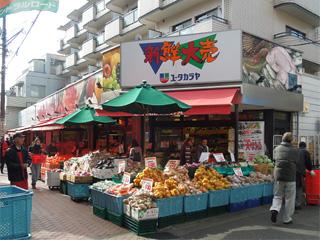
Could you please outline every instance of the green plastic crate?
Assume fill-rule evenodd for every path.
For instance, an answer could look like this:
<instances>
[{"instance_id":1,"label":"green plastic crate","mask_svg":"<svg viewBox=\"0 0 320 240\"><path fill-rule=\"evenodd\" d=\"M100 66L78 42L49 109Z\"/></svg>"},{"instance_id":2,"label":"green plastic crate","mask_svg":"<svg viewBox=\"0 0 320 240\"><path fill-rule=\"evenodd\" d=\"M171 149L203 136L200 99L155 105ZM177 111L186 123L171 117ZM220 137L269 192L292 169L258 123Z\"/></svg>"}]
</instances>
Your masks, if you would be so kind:
<instances>
[{"instance_id":1,"label":"green plastic crate","mask_svg":"<svg viewBox=\"0 0 320 240\"><path fill-rule=\"evenodd\" d=\"M60 192L61 193L65 195L68 195L68 190L67 185L68 187L67 181L60 181L60 190L59 188Z\"/></svg>"},{"instance_id":2,"label":"green plastic crate","mask_svg":"<svg viewBox=\"0 0 320 240\"><path fill-rule=\"evenodd\" d=\"M123 214L119 214L112 212L108 211L108 220L116 225L121 226L123 226Z\"/></svg>"},{"instance_id":3,"label":"green plastic crate","mask_svg":"<svg viewBox=\"0 0 320 240\"><path fill-rule=\"evenodd\" d=\"M157 219L144 220L138 221L130 217L125 215L123 221L123 226L130 230L134 232L138 235L146 235L155 233L157 229Z\"/></svg>"},{"instance_id":4,"label":"green plastic crate","mask_svg":"<svg viewBox=\"0 0 320 240\"><path fill-rule=\"evenodd\" d=\"M97 206L93 206L93 213L94 215L103 219L108 220L108 213L107 209Z\"/></svg>"},{"instance_id":5,"label":"green plastic crate","mask_svg":"<svg viewBox=\"0 0 320 240\"><path fill-rule=\"evenodd\" d=\"M202 211L193 212L189 213L185 213L185 220L188 221L192 221L202 219L208 217L208 213L207 210L204 210Z\"/></svg>"}]
</instances>

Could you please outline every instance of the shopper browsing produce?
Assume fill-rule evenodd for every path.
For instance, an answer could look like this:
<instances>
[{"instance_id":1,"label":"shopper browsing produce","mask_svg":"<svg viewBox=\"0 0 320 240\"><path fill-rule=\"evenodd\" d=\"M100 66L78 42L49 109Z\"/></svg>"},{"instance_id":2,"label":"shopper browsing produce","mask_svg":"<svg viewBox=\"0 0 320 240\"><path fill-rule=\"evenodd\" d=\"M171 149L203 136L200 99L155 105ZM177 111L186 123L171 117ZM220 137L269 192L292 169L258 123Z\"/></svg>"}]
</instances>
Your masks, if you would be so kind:
<instances>
[{"instance_id":1,"label":"shopper browsing produce","mask_svg":"<svg viewBox=\"0 0 320 240\"><path fill-rule=\"evenodd\" d=\"M8 178L11 184L22 188L28 190L28 179L27 168L31 163L31 159L29 155L27 150L23 147L24 141L25 140L24 135L18 133L13 136L13 144L6 152L5 157L5 161L7 166L8 172Z\"/></svg>"},{"instance_id":2,"label":"shopper browsing produce","mask_svg":"<svg viewBox=\"0 0 320 240\"><path fill-rule=\"evenodd\" d=\"M36 189L36 183L40 176L41 165L42 161L42 155L43 151L41 146L41 142L39 138L37 136L29 148L29 151L32 155L32 163L31 167L32 175L32 189Z\"/></svg>"},{"instance_id":3,"label":"shopper browsing produce","mask_svg":"<svg viewBox=\"0 0 320 240\"><path fill-rule=\"evenodd\" d=\"M282 206L283 198L285 199L285 204L283 218L283 223L288 224L292 223L292 217L294 213L295 208L296 186L296 164L298 160L298 151L293 147L291 143L293 139L292 134L293 133L287 132L283 135L281 144L275 148L274 153L275 166L274 173L275 182L274 183L274 196L272 205L270 209L271 213L271 222L277 222L277 216Z\"/></svg>"},{"instance_id":4,"label":"shopper browsing produce","mask_svg":"<svg viewBox=\"0 0 320 240\"><path fill-rule=\"evenodd\" d=\"M129 157L134 161L141 162L142 160L142 150L137 141L138 140L133 139L132 143L132 147L130 149Z\"/></svg>"},{"instance_id":5,"label":"shopper browsing produce","mask_svg":"<svg viewBox=\"0 0 320 240\"><path fill-rule=\"evenodd\" d=\"M209 152L209 148L207 144L208 140L207 142L207 139L202 139L201 143L197 146L196 155L196 162L198 162L202 153L205 152Z\"/></svg>"}]
</instances>

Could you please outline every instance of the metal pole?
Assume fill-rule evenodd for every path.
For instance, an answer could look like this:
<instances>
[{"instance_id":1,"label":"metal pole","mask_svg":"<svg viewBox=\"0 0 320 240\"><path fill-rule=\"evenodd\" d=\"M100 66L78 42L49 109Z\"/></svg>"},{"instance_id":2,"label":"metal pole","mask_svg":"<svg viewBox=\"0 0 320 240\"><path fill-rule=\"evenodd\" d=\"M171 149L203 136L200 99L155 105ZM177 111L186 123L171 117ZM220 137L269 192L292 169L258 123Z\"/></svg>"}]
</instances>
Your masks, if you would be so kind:
<instances>
[{"instance_id":1,"label":"metal pole","mask_svg":"<svg viewBox=\"0 0 320 240\"><path fill-rule=\"evenodd\" d=\"M0 116L2 121L4 122L5 116L5 74L6 68L5 63L7 47L6 42L6 16L5 16L1 19L3 19L2 34L2 58L1 77L1 114Z\"/></svg>"},{"instance_id":2,"label":"metal pole","mask_svg":"<svg viewBox=\"0 0 320 240\"><path fill-rule=\"evenodd\" d=\"M238 150L239 146L238 142L239 138L239 128L238 130L239 126L239 105L237 104L235 104L235 129L234 136L235 134L234 139L234 153L236 161L240 160L238 158Z\"/></svg>"}]
</instances>

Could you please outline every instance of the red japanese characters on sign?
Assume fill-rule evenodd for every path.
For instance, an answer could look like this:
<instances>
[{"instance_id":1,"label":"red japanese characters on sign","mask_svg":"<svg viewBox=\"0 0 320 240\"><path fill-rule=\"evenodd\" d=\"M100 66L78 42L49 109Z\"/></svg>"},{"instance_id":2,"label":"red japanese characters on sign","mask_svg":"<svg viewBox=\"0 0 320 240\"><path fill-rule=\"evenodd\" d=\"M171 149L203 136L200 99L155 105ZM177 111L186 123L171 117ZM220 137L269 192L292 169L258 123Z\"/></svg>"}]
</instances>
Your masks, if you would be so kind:
<instances>
[{"instance_id":1,"label":"red japanese characters on sign","mask_svg":"<svg viewBox=\"0 0 320 240\"><path fill-rule=\"evenodd\" d=\"M124 160L122 161L120 161L118 165L118 173L121 173L125 171L126 163Z\"/></svg>"},{"instance_id":2,"label":"red japanese characters on sign","mask_svg":"<svg viewBox=\"0 0 320 240\"><path fill-rule=\"evenodd\" d=\"M216 161L216 162L220 163L221 162L225 162L225 159L223 153L214 153L213 155Z\"/></svg>"},{"instance_id":3,"label":"red japanese characters on sign","mask_svg":"<svg viewBox=\"0 0 320 240\"><path fill-rule=\"evenodd\" d=\"M122 180L123 185L124 184L130 184L131 178L131 174L127 172L124 172Z\"/></svg>"},{"instance_id":4,"label":"red japanese characters on sign","mask_svg":"<svg viewBox=\"0 0 320 240\"><path fill-rule=\"evenodd\" d=\"M243 172L242 172L241 168L233 168L233 170L236 176L243 176Z\"/></svg>"},{"instance_id":5,"label":"red japanese characters on sign","mask_svg":"<svg viewBox=\"0 0 320 240\"><path fill-rule=\"evenodd\" d=\"M146 191L150 192L152 191L153 183L153 179L145 178L146 179L142 179L141 182L142 189Z\"/></svg>"},{"instance_id":6,"label":"red japanese characters on sign","mask_svg":"<svg viewBox=\"0 0 320 240\"><path fill-rule=\"evenodd\" d=\"M157 162L156 157L147 157L149 158L145 158L145 167L152 168L157 168Z\"/></svg>"},{"instance_id":7,"label":"red japanese characters on sign","mask_svg":"<svg viewBox=\"0 0 320 240\"><path fill-rule=\"evenodd\" d=\"M173 169L177 168L179 166L180 162L180 160L169 160L166 165L166 168Z\"/></svg>"}]
</instances>

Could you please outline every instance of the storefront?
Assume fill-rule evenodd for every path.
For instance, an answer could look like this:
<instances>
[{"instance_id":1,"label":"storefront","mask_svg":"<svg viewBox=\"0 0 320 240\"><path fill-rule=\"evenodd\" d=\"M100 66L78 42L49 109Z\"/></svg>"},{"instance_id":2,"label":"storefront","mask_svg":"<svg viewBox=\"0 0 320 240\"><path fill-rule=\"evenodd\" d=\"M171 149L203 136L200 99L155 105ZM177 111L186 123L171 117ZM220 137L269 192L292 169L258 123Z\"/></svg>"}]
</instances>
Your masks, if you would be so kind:
<instances>
[{"instance_id":1,"label":"storefront","mask_svg":"<svg viewBox=\"0 0 320 240\"><path fill-rule=\"evenodd\" d=\"M225 157L230 159L230 152L234 153L239 159L250 160L257 154L267 153L271 156L275 145L279 144L277 135L292 130L292 113L302 111L303 99L301 92L299 69L301 65L301 54L240 31L222 32L192 35L125 43L121 45L121 85L124 90L140 84L142 80L146 79L148 83L164 91L171 96L191 105L192 109L183 114L178 114L171 116L155 116L149 117L149 127L145 133L145 138L150 142L148 150L167 156L178 153L184 140L189 137L193 138L196 146L203 138L208 139L208 145L211 151L224 153Z\"/></svg>"}]
</instances>

